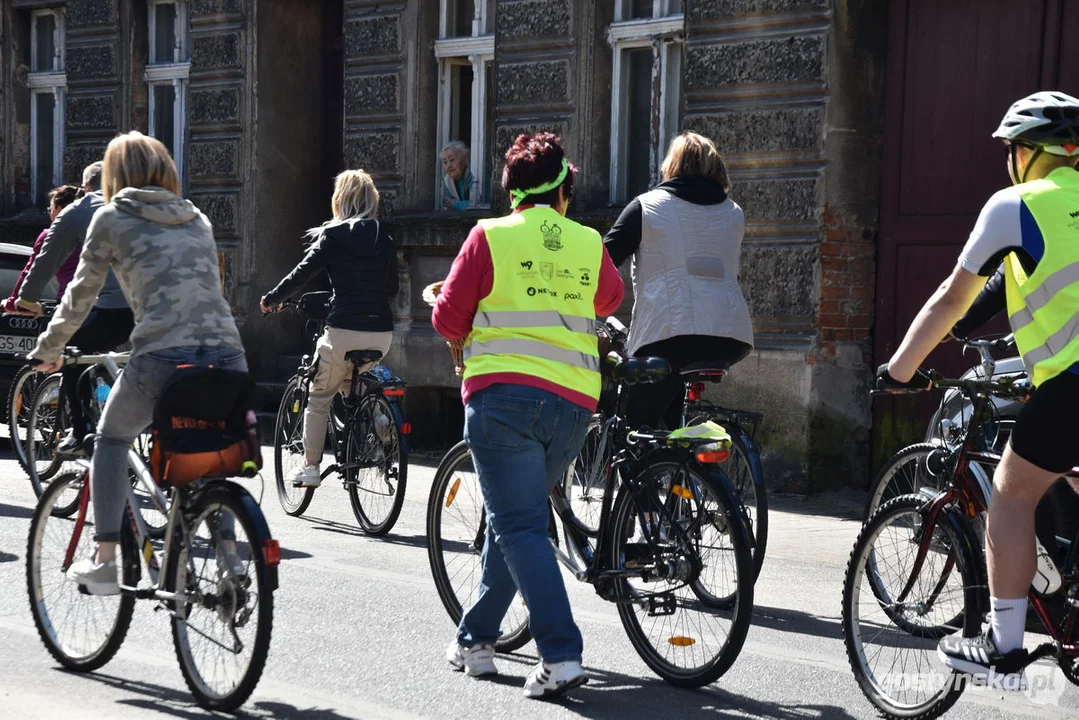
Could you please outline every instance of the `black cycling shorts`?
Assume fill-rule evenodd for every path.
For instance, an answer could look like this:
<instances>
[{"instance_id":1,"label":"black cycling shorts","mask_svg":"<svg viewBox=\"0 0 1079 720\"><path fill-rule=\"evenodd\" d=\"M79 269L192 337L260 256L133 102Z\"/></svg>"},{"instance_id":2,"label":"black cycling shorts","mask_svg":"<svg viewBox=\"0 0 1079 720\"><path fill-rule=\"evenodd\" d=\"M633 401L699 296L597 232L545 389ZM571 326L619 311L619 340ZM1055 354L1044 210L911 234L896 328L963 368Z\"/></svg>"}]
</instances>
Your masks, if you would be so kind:
<instances>
[{"instance_id":1,"label":"black cycling shorts","mask_svg":"<svg viewBox=\"0 0 1079 720\"><path fill-rule=\"evenodd\" d=\"M1079 403L1079 375L1066 371L1054 377L1037 388L1020 412L1010 438L1010 445L1016 454L1043 470L1062 474L1079 465L1079 444L1077 438Z\"/></svg>"}]
</instances>

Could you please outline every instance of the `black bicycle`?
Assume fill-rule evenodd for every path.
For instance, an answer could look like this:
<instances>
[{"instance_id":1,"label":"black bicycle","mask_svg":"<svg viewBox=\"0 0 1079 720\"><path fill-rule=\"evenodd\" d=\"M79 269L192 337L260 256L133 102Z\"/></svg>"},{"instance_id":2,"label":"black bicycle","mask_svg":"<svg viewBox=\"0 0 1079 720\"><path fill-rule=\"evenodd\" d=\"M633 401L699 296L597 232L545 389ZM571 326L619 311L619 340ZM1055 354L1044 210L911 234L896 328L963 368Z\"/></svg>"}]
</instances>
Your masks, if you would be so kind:
<instances>
[{"instance_id":1,"label":"black bicycle","mask_svg":"<svg viewBox=\"0 0 1079 720\"><path fill-rule=\"evenodd\" d=\"M333 400L328 426L329 441L336 461L322 471L321 478L338 473L349 496L352 509L360 527L367 535L382 536L392 529L401 512L407 480L408 458L407 436L411 429L404 420L401 404L406 384L380 365L366 371L359 370L383 359L380 351L357 350L345 354L353 366L350 393L346 396L339 393ZM298 486L289 480L289 475L304 464L304 413L309 398L310 382L318 370L314 347L324 328L331 296L329 292L305 293L298 301L287 301L282 305L295 308L308 317L308 330L312 331L311 352L303 356L296 373L287 383L276 418L274 438L274 466L279 500L286 513L293 516L303 515L312 500L315 488Z\"/></svg>"},{"instance_id":2,"label":"black bicycle","mask_svg":"<svg viewBox=\"0 0 1079 720\"><path fill-rule=\"evenodd\" d=\"M635 650L655 673L673 684L695 688L715 681L729 669L741 651L750 625L753 600L751 541L746 512L719 466L731 448L727 436L708 427L649 433L630 431L619 412L604 420L600 436L610 444L612 461L605 467L598 509L583 507L565 494L565 483L556 486L550 496L552 545L559 560L580 581L592 584L601 597L616 604L621 622ZM477 595L483 545L488 536L481 491L468 446L463 441L448 452L436 472L427 508L428 554L438 593L452 620L459 623L463 606L473 604ZM610 359L610 376L618 388L619 408L624 404L623 386L659 380L671 371L666 361L658 358ZM504 632L495 648L502 652L513 651L530 641L527 609L517 596L503 622Z\"/></svg>"}]
</instances>

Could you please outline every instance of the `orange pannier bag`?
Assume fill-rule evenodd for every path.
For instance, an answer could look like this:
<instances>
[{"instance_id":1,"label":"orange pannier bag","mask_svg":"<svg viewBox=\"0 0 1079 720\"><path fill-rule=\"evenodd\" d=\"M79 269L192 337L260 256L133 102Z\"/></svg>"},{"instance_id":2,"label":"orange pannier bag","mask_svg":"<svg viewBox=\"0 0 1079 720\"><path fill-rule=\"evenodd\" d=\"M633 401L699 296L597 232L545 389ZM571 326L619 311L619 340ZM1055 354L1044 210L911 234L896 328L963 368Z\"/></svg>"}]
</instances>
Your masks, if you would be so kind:
<instances>
[{"instance_id":1,"label":"orange pannier bag","mask_svg":"<svg viewBox=\"0 0 1079 720\"><path fill-rule=\"evenodd\" d=\"M180 366L165 385L154 411L150 452L150 470L156 481L164 486L182 486L203 477L217 477L254 476L263 466L254 410L255 384L249 373L212 367Z\"/></svg>"}]
</instances>

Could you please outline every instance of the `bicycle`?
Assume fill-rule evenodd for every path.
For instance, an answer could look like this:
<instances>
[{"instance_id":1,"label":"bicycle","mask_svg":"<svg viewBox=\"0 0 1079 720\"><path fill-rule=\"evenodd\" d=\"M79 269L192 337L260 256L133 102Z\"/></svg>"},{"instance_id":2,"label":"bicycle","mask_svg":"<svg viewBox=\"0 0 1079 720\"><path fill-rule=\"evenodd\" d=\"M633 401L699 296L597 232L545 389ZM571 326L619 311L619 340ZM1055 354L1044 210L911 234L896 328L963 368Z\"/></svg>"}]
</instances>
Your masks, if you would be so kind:
<instances>
[{"instance_id":1,"label":"bicycle","mask_svg":"<svg viewBox=\"0 0 1079 720\"><path fill-rule=\"evenodd\" d=\"M243 487L222 477L210 476L174 488L170 504L139 453L132 449L127 454L141 486L157 511L168 515L163 548L153 543L133 488L129 488L118 558L120 595L92 596L65 577L74 560L91 554L95 547L90 530L95 524L88 471L55 478L44 491L31 520L27 551L27 584L34 623L49 653L65 668L86 673L104 666L118 651L131 623L135 600L150 600L170 615L175 650L185 682L200 705L208 710L227 711L240 706L250 695L262 673L269 647L280 550L256 501ZM114 375L119 373L116 354L76 358L82 362L103 364ZM74 517L58 514L53 509L69 505L77 507ZM149 582L143 582L143 562Z\"/></svg>"},{"instance_id":2,"label":"bicycle","mask_svg":"<svg viewBox=\"0 0 1079 720\"><path fill-rule=\"evenodd\" d=\"M92 450L93 439L89 438L82 444L80 457L57 453L55 448L70 427L66 397L61 390L61 375L56 373L42 379L31 404L27 435L35 440L28 445L31 484L39 500L48 485L58 478L82 474L88 467L88 457ZM130 357L129 353L110 353L111 363L107 364L100 360L103 355L84 355L76 348L68 347L65 352L65 364L86 366L79 379L80 390L78 394L83 405L84 416L96 427L104 404L104 397L99 398L88 389L100 381L98 388L107 396ZM136 467L129 465L129 477L151 536L158 540L164 537L167 515L156 510L148 495L138 484ZM132 445L138 455L145 460L149 455L149 434L143 432ZM76 504L55 507L55 513L69 515L76 511Z\"/></svg>"},{"instance_id":3,"label":"bicycle","mask_svg":"<svg viewBox=\"0 0 1079 720\"><path fill-rule=\"evenodd\" d=\"M934 387L958 389L969 399L972 410L967 432L946 459L945 483L939 492L902 495L882 504L864 525L852 551L844 582L842 620L845 645L852 670L864 694L886 718L935 718L954 705L965 688L964 676L934 661L938 640L957 631L969 638L978 635L989 607L987 572L976 527L986 509L985 496L973 471L975 464L993 466L1001 460L998 452L982 449L979 429L994 418L992 398L1021 399L1030 391L1027 383L1012 378L951 380L931 372ZM1039 541L1039 570L1029 594L1030 605L1052 640L1039 646L1030 656L1029 663L1053 656L1069 681L1079 683L1079 532L1071 542L1054 534L1048 552ZM890 558L906 553L910 557L888 564ZM1036 526L1039 537L1045 535L1045 528Z\"/></svg>"},{"instance_id":4,"label":"bicycle","mask_svg":"<svg viewBox=\"0 0 1079 720\"><path fill-rule=\"evenodd\" d=\"M712 426L648 433L629 430L618 411L603 421L602 441L611 443L611 461L605 468L599 512L593 525L577 516L561 482L550 495L552 546L558 560L579 581L592 584L599 596L616 605L621 623L637 653L658 676L678 686L699 687L715 681L730 668L743 646L751 620L753 597L751 542L745 511L719 466L731 448L726 434ZM467 444L462 441L447 453L436 472L427 508L427 551L437 591L452 620L459 624L463 605L475 600L483 543L490 540L480 489ZM622 409L625 385L656 381L670 372L669 364L658 358L611 361L611 375ZM511 652L529 642L527 610L517 596L502 624L506 628L495 647L500 652ZM567 552L559 547L559 536L567 544Z\"/></svg>"},{"instance_id":5,"label":"bicycle","mask_svg":"<svg viewBox=\"0 0 1079 720\"><path fill-rule=\"evenodd\" d=\"M5 423L8 425L10 441L16 458L23 470L30 474L30 465L27 450L27 428L34 395L45 377L28 364L24 364L15 374L10 385L6 401ZM42 303L44 312L37 324L42 328L46 325L55 307L55 303Z\"/></svg>"},{"instance_id":6,"label":"bicycle","mask_svg":"<svg viewBox=\"0 0 1079 720\"><path fill-rule=\"evenodd\" d=\"M412 429L404 420L401 404L406 384L381 365L361 373L360 368L379 362L383 354L370 350L355 350L344 356L353 366L350 392L346 397L339 392L332 403L328 427L330 444L336 461L320 473L323 479L333 473L339 474L359 526L366 534L377 537L387 534L393 527L401 512L407 481L408 459L407 437ZM303 356L297 371L286 385L276 417L274 439L274 461L276 485L280 502L286 513L293 516L303 515L312 500L315 488L294 486L287 476L304 462L303 418L309 395L309 385L318 368L314 346L322 332L328 312L329 292L305 293L298 301L287 301L282 305L294 308L307 315L314 328L311 352Z\"/></svg>"}]
</instances>

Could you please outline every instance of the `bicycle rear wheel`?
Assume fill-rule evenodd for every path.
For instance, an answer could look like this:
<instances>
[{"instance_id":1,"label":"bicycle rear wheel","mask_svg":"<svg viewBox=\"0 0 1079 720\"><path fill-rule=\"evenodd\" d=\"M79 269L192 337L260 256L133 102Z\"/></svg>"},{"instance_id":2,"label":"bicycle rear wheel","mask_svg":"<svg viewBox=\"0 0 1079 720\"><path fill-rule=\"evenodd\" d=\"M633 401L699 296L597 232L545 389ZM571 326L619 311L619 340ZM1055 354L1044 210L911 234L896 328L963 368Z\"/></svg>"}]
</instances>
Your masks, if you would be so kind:
<instances>
[{"instance_id":1,"label":"bicycle rear wheel","mask_svg":"<svg viewBox=\"0 0 1079 720\"><path fill-rule=\"evenodd\" d=\"M854 546L847 569L843 591L842 628L849 663L863 693L887 718L936 718L956 703L964 688L962 678L937 660L937 644L942 636L961 631L967 638L976 635L980 628L979 601L980 578L967 532L955 529L943 514L931 531L929 551L907 597L898 599L911 578L912 566L926 532L923 511L926 498L916 495L899 496L879 508L863 527ZM948 626L957 619L962 626Z\"/></svg>"},{"instance_id":2,"label":"bicycle rear wheel","mask_svg":"<svg viewBox=\"0 0 1079 720\"><path fill-rule=\"evenodd\" d=\"M306 511L313 497L314 488L293 487L288 479L289 475L305 463L305 455L303 438L304 416L304 395L301 378L293 377L286 386L276 417L274 439L274 468L278 497L284 511L290 516L300 516Z\"/></svg>"},{"instance_id":3,"label":"bicycle rear wheel","mask_svg":"<svg viewBox=\"0 0 1079 720\"><path fill-rule=\"evenodd\" d=\"M27 432L34 394L46 376L38 372L28 365L24 365L16 374L12 381L7 400L7 421L12 449L21 467L28 473L30 472L29 457L27 450Z\"/></svg>"},{"instance_id":4,"label":"bicycle rear wheel","mask_svg":"<svg viewBox=\"0 0 1079 720\"><path fill-rule=\"evenodd\" d=\"M678 490L650 485L638 495L624 488L614 502L609 529L610 567L635 573L614 581L619 616L634 649L655 673L675 686L698 687L714 682L732 666L746 640L753 606L753 566L739 509L731 505L724 490L710 477L698 475L690 492L681 484ZM693 585L707 578L710 594L730 599L723 608L702 601ZM674 497L678 513L671 510Z\"/></svg>"},{"instance_id":5,"label":"bicycle rear wheel","mask_svg":"<svg viewBox=\"0 0 1079 720\"><path fill-rule=\"evenodd\" d=\"M117 652L129 628L134 608L134 597L129 595L98 596L85 593L65 576L71 562L91 556L96 551L93 537L95 522L93 505L89 500L88 473L59 475L44 491L32 517L27 550L27 584L32 615L39 635L51 656L65 668L85 672L94 670L106 664ZM122 569L122 584L133 585L137 582L137 557L131 557L126 543L121 543L117 566ZM74 518L56 515L55 507L73 505L79 510Z\"/></svg>"},{"instance_id":6,"label":"bicycle rear wheel","mask_svg":"<svg viewBox=\"0 0 1079 720\"><path fill-rule=\"evenodd\" d=\"M401 513L407 481L408 458L401 431L389 402L381 395L368 395L359 410L357 425L347 430L346 453L346 465L358 464L345 472L351 506L358 523L366 534L377 537L387 534L393 527ZM380 417L389 423L384 430L384 438L376 425Z\"/></svg>"},{"instance_id":7,"label":"bicycle rear wheel","mask_svg":"<svg viewBox=\"0 0 1079 720\"><path fill-rule=\"evenodd\" d=\"M468 446L463 440L448 452L437 469L428 502L427 515L427 547L429 560L439 596L454 623L460 623L464 606L470 606L476 602L482 570L482 553L487 527L481 489ZM503 632L495 646L498 652L513 652L531 641L528 625L528 612L519 593L514 598L503 621Z\"/></svg>"},{"instance_id":8,"label":"bicycle rear wheel","mask_svg":"<svg viewBox=\"0 0 1079 720\"><path fill-rule=\"evenodd\" d=\"M173 606L172 631L177 656L185 682L201 706L212 711L231 711L244 703L253 691L264 669L271 637L273 616L273 589L265 557L248 506L224 488L213 488L197 498L187 512L194 519L187 524L187 534L177 533L166 571L170 589L188 599Z\"/></svg>"}]
</instances>

